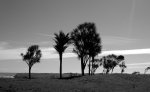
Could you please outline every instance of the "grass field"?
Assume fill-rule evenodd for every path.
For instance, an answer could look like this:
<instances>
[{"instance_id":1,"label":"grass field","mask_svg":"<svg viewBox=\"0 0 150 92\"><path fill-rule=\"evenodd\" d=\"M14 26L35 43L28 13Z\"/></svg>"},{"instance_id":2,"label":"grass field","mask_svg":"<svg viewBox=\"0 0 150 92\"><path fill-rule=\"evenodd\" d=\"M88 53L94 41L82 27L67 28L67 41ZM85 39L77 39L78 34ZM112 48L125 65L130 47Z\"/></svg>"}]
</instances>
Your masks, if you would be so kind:
<instances>
[{"instance_id":1,"label":"grass field","mask_svg":"<svg viewBox=\"0 0 150 92\"><path fill-rule=\"evenodd\" d=\"M122 74L111 74L107 75L103 74L97 74L93 76L89 76L87 75L82 77L77 74L65 74L63 75L64 79L59 79L59 74L52 74L42 73L40 74L32 74L32 78L31 80L27 79L27 74L16 74L15 78L14 79L4 78L0 78L0 92L150 92L150 75L140 75Z\"/></svg>"}]
</instances>

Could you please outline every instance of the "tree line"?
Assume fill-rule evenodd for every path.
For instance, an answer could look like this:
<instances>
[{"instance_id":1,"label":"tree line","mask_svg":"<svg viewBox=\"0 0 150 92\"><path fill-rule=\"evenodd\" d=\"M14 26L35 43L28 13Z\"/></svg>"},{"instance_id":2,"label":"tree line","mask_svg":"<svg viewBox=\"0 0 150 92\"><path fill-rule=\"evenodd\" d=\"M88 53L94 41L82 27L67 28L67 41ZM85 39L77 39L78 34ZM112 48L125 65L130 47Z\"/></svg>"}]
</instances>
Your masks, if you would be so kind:
<instances>
[{"instance_id":1,"label":"tree line","mask_svg":"<svg viewBox=\"0 0 150 92\"><path fill-rule=\"evenodd\" d=\"M81 62L81 72L83 77L85 75L84 71L86 66L88 66L89 71L89 75L93 75L98 67L103 66L103 73L105 73L107 74L112 70L113 73L113 69L118 65L121 69L121 73L123 73L126 66L124 61L124 57L123 55L119 55L119 56L113 54L105 56L99 59L95 59L96 56L102 52L102 45L100 36L98 32L97 31L95 23L88 22L84 22L86 23L80 24L76 27L78 28L73 29L73 31L69 33L65 33L62 31L61 31L58 33L54 33L54 40L55 42L54 47L56 51L57 51L59 55L60 65L60 78L62 78L62 64L63 54L68 46L71 45L73 45L73 49L72 51L77 54L78 58ZM36 63L39 63L42 55L38 45L34 45L30 46L25 54L21 53L21 55L23 59L27 64L29 68L29 80L31 77L31 70L32 66Z\"/></svg>"}]
</instances>

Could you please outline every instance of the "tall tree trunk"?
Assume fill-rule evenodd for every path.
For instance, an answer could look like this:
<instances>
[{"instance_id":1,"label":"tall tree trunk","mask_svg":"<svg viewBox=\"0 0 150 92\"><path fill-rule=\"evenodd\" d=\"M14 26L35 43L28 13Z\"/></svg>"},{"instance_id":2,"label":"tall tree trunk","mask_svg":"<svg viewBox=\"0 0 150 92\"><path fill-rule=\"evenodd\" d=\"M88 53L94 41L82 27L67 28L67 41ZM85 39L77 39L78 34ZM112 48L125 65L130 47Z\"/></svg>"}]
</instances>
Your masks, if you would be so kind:
<instances>
[{"instance_id":1,"label":"tall tree trunk","mask_svg":"<svg viewBox=\"0 0 150 92\"><path fill-rule=\"evenodd\" d=\"M93 69L94 57L93 55L92 58L92 69ZM93 70L91 74L92 75L94 75Z\"/></svg>"},{"instance_id":2,"label":"tall tree trunk","mask_svg":"<svg viewBox=\"0 0 150 92\"><path fill-rule=\"evenodd\" d=\"M111 75L113 72L114 66L112 69Z\"/></svg>"},{"instance_id":3,"label":"tall tree trunk","mask_svg":"<svg viewBox=\"0 0 150 92\"><path fill-rule=\"evenodd\" d=\"M29 79L31 79L31 66L29 66Z\"/></svg>"},{"instance_id":4,"label":"tall tree trunk","mask_svg":"<svg viewBox=\"0 0 150 92\"><path fill-rule=\"evenodd\" d=\"M124 70L123 68L121 71L121 74L123 74Z\"/></svg>"},{"instance_id":5,"label":"tall tree trunk","mask_svg":"<svg viewBox=\"0 0 150 92\"><path fill-rule=\"evenodd\" d=\"M62 54L59 54L60 58L60 79L62 79Z\"/></svg>"},{"instance_id":6,"label":"tall tree trunk","mask_svg":"<svg viewBox=\"0 0 150 92\"><path fill-rule=\"evenodd\" d=\"M82 76L84 76L84 68L83 57L81 57L81 68Z\"/></svg>"},{"instance_id":7,"label":"tall tree trunk","mask_svg":"<svg viewBox=\"0 0 150 92\"><path fill-rule=\"evenodd\" d=\"M91 67L90 60L89 61L89 75L91 74L90 70L91 72Z\"/></svg>"},{"instance_id":8,"label":"tall tree trunk","mask_svg":"<svg viewBox=\"0 0 150 92\"><path fill-rule=\"evenodd\" d=\"M144 74L146 74L146 70L145 68Z\"/></svg>"},{"instance_id":9,"label":"tall tree trunk","mask_svg":"<svg viewBox=\"0 0 150 92\"><path fill-rule=\"evenodd\" d=\"M107 75L109 73L109 69L107 69L106 72Z\"/></svg>"},{"instance_id":10,"label":"tall tree trunk","mask_svg":"<svg viewBox=\"0 0 150 92\"><path fill-rule=\"evenodd\" d=\"M121 71L121 74L123 74L123 68Z\"/></svg>"}]
</instances>

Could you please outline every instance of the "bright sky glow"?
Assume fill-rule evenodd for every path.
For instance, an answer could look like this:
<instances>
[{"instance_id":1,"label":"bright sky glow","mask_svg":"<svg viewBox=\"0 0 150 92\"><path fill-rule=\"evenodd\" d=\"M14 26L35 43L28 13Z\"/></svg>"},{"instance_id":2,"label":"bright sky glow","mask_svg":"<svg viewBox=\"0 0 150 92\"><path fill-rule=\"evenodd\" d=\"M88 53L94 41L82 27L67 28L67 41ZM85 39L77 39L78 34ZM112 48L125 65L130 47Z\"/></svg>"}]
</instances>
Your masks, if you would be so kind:
<instances>
[{"instance_id":1,"label":"bright sky glow","mask_svg":"<svg viewBox=\"0 0 150 92\"><path fill-rule=\"evenodd\" d=\"M150 54L150 48L146 48L148 49L140 49L124 50L118 50L106 51L102 51L101 55L100 53L99 56L103 56L111 54L122 55L130 55L145 54ZM21 59L20 53L25 53L27 49L25 48L20 48L16 49L9 49L5 50L4 48L4 50L0 50L0 60L4 60L17 59ZM42 59L56 59L54 58L58 59L59 57L57 53L54 48L41 48L42 54ZM78 56L74 53L68 52L66 53L64 53L63 56L65 58L76 57Z\"/></svg>"}]
</instances>

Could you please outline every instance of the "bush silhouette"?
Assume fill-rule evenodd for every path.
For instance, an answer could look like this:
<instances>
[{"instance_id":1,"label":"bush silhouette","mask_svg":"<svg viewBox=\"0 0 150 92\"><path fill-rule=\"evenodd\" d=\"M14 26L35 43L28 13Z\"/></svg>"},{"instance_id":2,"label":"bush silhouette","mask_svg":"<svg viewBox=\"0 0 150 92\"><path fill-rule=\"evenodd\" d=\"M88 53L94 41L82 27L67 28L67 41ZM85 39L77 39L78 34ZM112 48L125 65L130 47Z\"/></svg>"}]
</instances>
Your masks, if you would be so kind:
<instances>
[{"instance_id":1,"label":"bush silhouette","mask_svg":"<svg viewBox=\"0 0 150 92\"><path fill-rule=\"evenodd\" d=\"M120 65L121 62L123 62L124 59L124 56L121 55L118 56L117 55L111 54L112 55L104 56L100 59L100 61L103 66L104 70L102 71L105 72L106 69L106 74L108 74L110 72L110 70L112 70L111 74L113 72L113 70L117 65ZM124 69L124 68L122 67ZM125 63L124 64L125 64ZM122 65L123 66L123 65ZM124 66L125 66L125 65ZM121 66L120 66L121 67ZM122 71L123 71L123 70Z\"/></svg>"}]
</instances>

